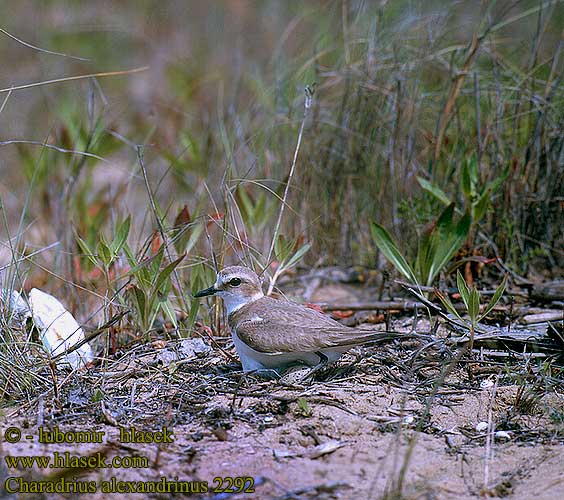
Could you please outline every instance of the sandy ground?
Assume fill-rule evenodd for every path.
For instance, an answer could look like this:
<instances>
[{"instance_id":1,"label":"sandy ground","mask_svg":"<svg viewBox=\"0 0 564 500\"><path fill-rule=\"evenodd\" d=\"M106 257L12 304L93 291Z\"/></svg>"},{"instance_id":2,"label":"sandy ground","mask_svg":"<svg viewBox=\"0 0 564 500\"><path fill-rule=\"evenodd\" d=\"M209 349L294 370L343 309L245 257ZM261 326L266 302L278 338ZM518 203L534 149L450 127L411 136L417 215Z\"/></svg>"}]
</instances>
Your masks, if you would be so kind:
<instances>
[{"instance_id":1,"label":"sandy ground","mask_svg":"<svg viewBox=\"0 0 564 500\"><path fill-rule=\"evenodd\" d=\"M101 452L105 457L139 455L148 457L148 466L138 469L99 469L92 472L34 468L32 473L21 468L7 470L4 459L0 472L5 480L7 476L23 476L31 480L58 480L62 473L68 480L101 482L112 477L124 481L157 481L162 477L187 481L206 481L212 489L215 477L253 477L255 492L235 495L211 493L194 497L211 498L337 498L341 499L382 498L385 492L393 493L405 467L402 489L405 498L461 499L478 497L482 494L520 499L545 499L564 498L563 439L548 419L546 409L563 404L554 394L539 399L528 415L510 415L518 390L516 385L463 390L442 388L430 404L416 393L387 383L372 365L364 361L347 369L351 374L328 382L317 382L301 387L287 387L276 381L240 380L239 395L213 393L213 383L206 384L205 391L211 391L204 403L195 400L193 411L184 411L178 406L178 395L164 394L159 377L129 378L120 387L125 401L135 385L135 398L146 406L127 414L109 401L81 405L78 398L71 406L43 414L45 427L67 431L101 431L105 432L102 444L38 444L37 415L24 409L5 411L2 420L2 436L8 427L17 427L34 438L11 444L3 440L1 452L3 456L53 455L55 451L84 456ZM141 431L159 431L164 424L174 434L173 442L168 444L133 444L120 442L119 426L127 422ZM514 429L488 444L487 431L476 431L477 424L489 420L499 428L509 419ZM125 498L169 498L169 494L151 495L126 493L117 496ZM356 358L348 354L341 364L345 366ZM97 492L84 498L106 498L104 494ZM153 415L145 410L153 404ZM41 498L37 494L21 498ZM190 407L190 400L180 406Z\"/></svg>"},{"instance_id":2,"label":"sandy ground","mask_svg":"<svg viewBox=\"0 0 564 500\"><path fill-rule=\"evenodd\" d=\"M241 375L240 368L216 348L193 358L182 358L178 341L159 340L126 348L109 361L76 375L57 372L57 395L48 384L44 395L0 410L0 498L63 498L59 494L10 495L5 486L16 487L18 477L30 482L75 483L92 481L93 491L80 498L178 498L170 493L131 493L142 481L194 481L192 498L215 499L467 499L487 496L529 500L564 498L564 400L560 384L542 387L552 376L519 361L499 363L483 359L470 379L465 363L451 364L453 353L446 344L437 343L422 349L426 342L415 340L355 348L332 366L319 373L314 381L306 383L290 376L276 381ZM112 458L147 457L137 468L116 468L8 467L6 456L53 456L57 452L83 457L96 456L111 464ZM49 444L38 442L39 427L62 432L104 432L101 443ZM120 436L120 430L133 428L156 439L164 426L174 435L170 443L126 443ZM125 493L102 493L102 481L124 482ZM399 318L391 324L396 331L411 331L411 319ZM230 493L222 490L249 485L254 482L254 492ZM9 427L20 429L22 438L7 442ZM429 331L430 325L420 318L417 331ZM207 484L208 491L203 493L201 481ZM72 492L64 498L79 498Z\"/></svg>"}]
</instances>

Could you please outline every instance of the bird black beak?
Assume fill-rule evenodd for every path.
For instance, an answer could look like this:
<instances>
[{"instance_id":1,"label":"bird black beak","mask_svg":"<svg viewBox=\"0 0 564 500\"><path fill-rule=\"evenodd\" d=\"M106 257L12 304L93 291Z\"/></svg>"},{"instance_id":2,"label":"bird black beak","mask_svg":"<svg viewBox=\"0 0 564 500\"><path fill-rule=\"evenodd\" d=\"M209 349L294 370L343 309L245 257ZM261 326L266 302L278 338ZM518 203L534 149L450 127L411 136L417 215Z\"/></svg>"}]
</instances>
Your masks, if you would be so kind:
<instances>
[{"instance_id":1,"label":"bird black beak","mask_svg":"<svg viewBox=\"0 0 564 500\"><path fill-rule=\"evenodd\" d=\"M213 295L220 290L215 289L213 285L211 287L201 290L195 293L194 296L196 298Z\"/></svg>"}]
</instances>

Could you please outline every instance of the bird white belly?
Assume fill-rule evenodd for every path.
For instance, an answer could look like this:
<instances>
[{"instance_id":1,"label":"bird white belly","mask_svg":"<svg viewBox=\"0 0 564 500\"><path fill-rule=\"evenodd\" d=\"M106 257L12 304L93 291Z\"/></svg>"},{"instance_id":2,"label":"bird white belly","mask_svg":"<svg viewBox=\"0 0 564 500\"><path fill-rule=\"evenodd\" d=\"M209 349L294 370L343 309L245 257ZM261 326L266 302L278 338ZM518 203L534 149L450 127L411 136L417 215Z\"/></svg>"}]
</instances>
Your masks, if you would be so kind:
<instances>
[{"instance_id":1,"label":"bird white belly","mask_svg":"<svg viewBox=\"0 0 564 500\"><path fill-rule=\"evenodd\" d=\"M241 360L244 372L255 370L270 369L279 369L284 368L293 363L301 363L314 366L320 362L319 356L313 352L295 352L279 354L270 354L257 351L253 349L246 344L232 331L232 338L238 354ZM327 357L330 362L336 361L347 348L339 348L337 349L322 349L321 352Z\"/></svg>"}]
</instances>

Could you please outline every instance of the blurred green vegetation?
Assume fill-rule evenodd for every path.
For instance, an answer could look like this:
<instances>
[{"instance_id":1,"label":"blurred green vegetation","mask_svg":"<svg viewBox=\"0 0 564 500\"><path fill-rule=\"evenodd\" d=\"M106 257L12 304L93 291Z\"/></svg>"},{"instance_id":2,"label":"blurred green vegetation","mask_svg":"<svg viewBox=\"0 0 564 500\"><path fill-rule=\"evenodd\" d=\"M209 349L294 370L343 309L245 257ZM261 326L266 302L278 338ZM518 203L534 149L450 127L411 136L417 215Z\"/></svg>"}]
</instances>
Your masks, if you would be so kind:
<instances>
[{"instance_id":1,"label":"blurred green vegetation","mask_svg":"<svg viewBox=\"0 0 564 500\"><path fill-rule=\"evenodd\" d=\"M190 270L208 260L212 249L220 263L244 261L264 267L304 111L304 86L317 83L280 231L286 240L312 245L304 257L308 264L377 264L378 250L369 231L373 220L385 227L407 254L451 201L459 213L476 206L485 188L491 186L466 244L471 252L500 257L518 273L555 271L564 268L564 123L563 46L564 3L557 1L452 2L399 0L391 2L335 1L281 2L274 0L209 2L152 0L91 3L53 0L39 3L28 1L0 5L2 28L27 43L68 56L50 54L27 47L0 32L1 88L81 74L125 70L147 65L150 69L135 74L65 82L0 94L1 197L6 218L1 241L16 237L23 254L58 240L58 249L35 259L46 259L53 274L76 283L82 281L75 257L81 253L74 234L94 248L101 232L111 242L118 222L131 215L130 245L141 259L143 246L157 229L175 245L176 253L189 252L177 271L188 282ZM462 179L467 162L472 162L472 187ZM146 166L145 173L138 162L141 145ZM40 144L14 144L10 141L36 141ZM42 148L41 142L67 151Z\"/></svg>"}]
</instances>

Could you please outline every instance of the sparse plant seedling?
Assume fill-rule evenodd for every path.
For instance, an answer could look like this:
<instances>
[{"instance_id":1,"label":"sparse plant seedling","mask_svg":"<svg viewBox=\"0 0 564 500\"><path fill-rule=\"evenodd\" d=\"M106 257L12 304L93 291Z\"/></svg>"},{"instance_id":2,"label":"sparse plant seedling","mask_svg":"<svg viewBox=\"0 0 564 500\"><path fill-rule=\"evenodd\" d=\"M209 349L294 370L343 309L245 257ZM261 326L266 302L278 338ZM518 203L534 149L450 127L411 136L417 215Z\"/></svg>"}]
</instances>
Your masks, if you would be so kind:
<instances>
[{"instance_id":1,"label":"sparse plant seedling","mask_svg":"<svg viewBox=\"0 0 564 500\"><path fill-rule=\"evenodd\" d=\"M505 290L507 282L508 276L506 275L495 291L492 297L480 314L480 305L481 299L480 294L476 287L469 288L459 270L457 272L457 286L467 312L469 319L465 319L456 309L448 297L437 289L435 289L435 293L447 310L463 323L469 325L469 351L472 352L476 327L492 310L500 300Z\"/></svg>"}]
</instances>

